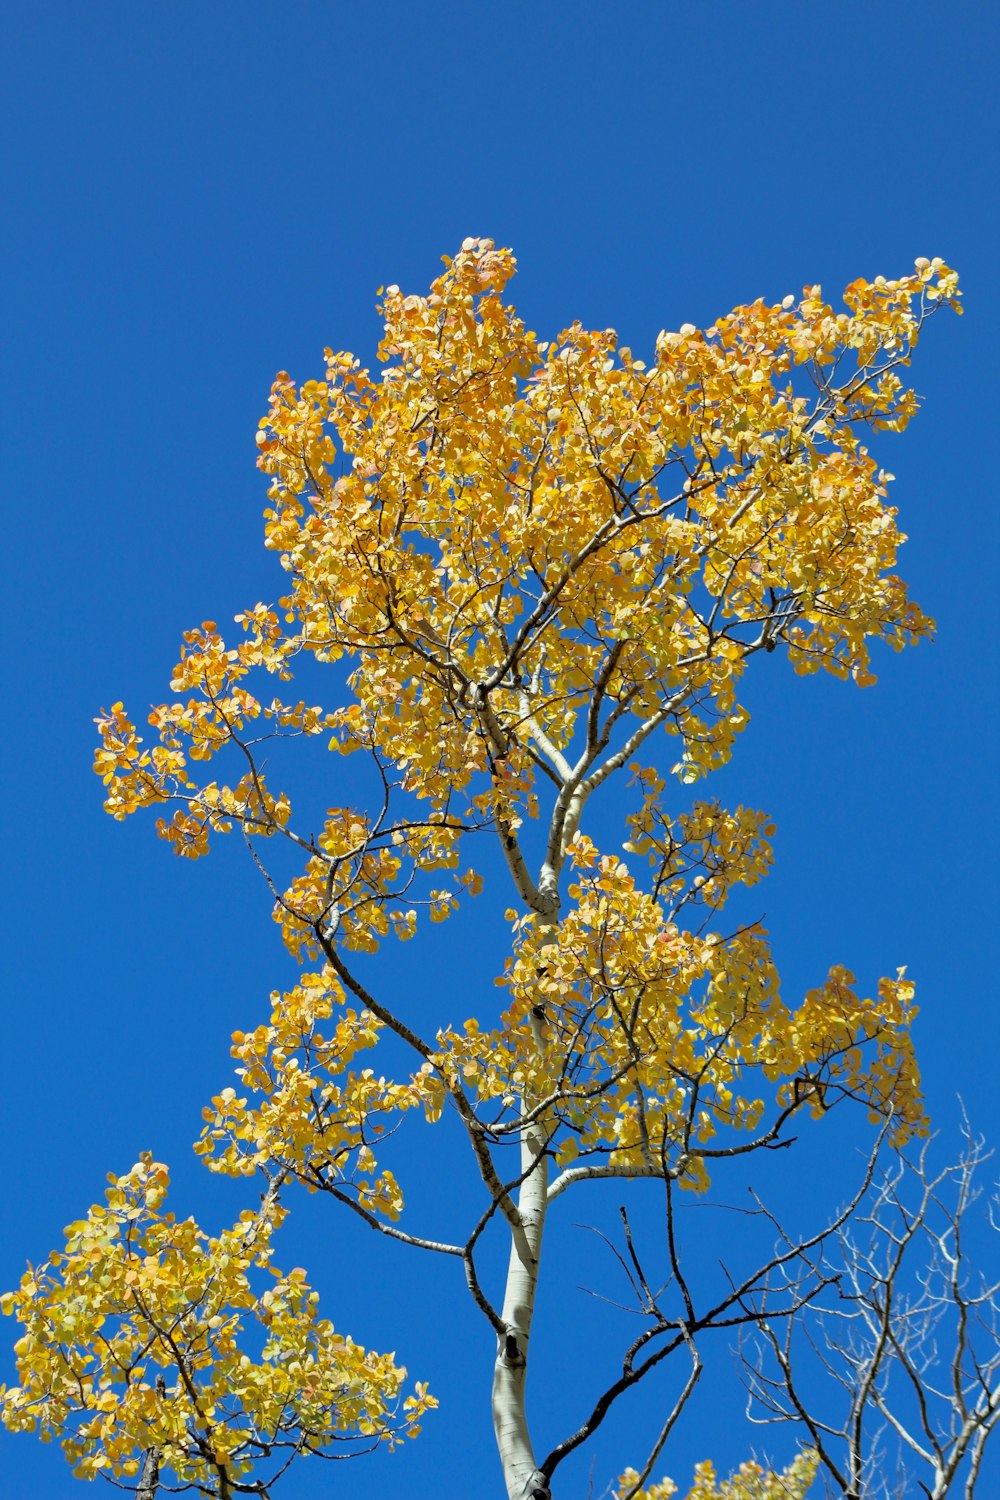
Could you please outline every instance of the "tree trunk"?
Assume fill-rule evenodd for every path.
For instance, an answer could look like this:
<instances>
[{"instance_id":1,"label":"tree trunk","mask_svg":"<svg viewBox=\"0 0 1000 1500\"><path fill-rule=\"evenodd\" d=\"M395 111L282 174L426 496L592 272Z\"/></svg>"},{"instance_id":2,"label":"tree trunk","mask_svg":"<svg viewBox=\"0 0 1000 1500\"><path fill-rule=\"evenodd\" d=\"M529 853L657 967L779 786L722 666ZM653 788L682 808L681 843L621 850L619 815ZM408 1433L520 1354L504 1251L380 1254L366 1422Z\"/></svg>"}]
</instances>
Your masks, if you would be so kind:
<instances>
[{"instance_id":1,"label":"tree trunk","mask_svg":"<svg viewBox=\"0 0 1000 1500\"><path fill-rule=\"evenodd\" d=\"M538 1118L521 1132L521 1170L528 1172L521 1185L518 1197L520 1229L512 1231L512 1241L502 1314L505 1332L499 1339L493 1384L493 1412L494 1428L509 1500L550 1500L549 1484L536 1465L526 1416L525 1393L530 1338L548 1189L547 1131L544 1122ZM535 1021L536 1044L540 1042L540 1022ZM531 1107L526 1098L523 1109Z\"/></svg>"},{"instance_id":2,"label":"tree trunk","mask_svg":"<svg viewBox=\"0 0 1000 1500\"><path fill-rule=\"evenodd\" d=\"M160 1449L152 1448L145 1453L136 1493L136 1500L155 1500L159 1487Z\"/></svg>"}]
</instances>

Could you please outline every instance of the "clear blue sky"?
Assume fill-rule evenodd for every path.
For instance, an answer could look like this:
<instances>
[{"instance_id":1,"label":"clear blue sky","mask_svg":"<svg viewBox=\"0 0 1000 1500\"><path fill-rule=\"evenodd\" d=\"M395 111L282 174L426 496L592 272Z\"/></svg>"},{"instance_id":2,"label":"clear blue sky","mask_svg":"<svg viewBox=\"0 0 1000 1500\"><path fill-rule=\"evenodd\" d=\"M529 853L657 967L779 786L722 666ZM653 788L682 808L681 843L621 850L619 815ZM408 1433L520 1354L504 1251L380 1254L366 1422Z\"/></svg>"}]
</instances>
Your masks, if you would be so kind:
<instances>
[{"instance_id":1,"label":"clear blue sky","mask_svg":"<svg viewBox=\"0 0 1000 1500\"><path fill-rule=\"evenodd\" d=\"M277 563L260 545L263 487L254 467L254 432L275 370L319 374L324 344L374 354L374 288L386 281L419 291L466 235L492 235L520 257L512 298L543 337L573 321L616 328L639 351L663 328L708 321L740 301L908 269L916 255L942 256L962 273L968 316L935 320L914 368L925 406L907 435L878 444L910 539L901 569L940 627L938 643L883 660L880 684L867 691L776 670L748 696L755 717L717 791L775 814L778 870L761 898L790 995L845 961L866 985L908 963L923 1007L917 1033L932 1111L949 1132L959 1091L975 1124L996 1135L997 1001L994 959L997 503L990 435L997 407L996 6L964 0L654 3L258 3L39 3L7 7L3 67L7 437L4 561L8 627L3 868L7 999L0 1099L5 1147L0 1287L57 1245L60 1233L145 1146L174 1167L177 1208L216 1226L240 1205L190 1155L203 1103L230 1080L228 1033L263 1018L268 990L289 978L264 891L234 845L193 866L175 861L145 825L111 823L90 770L94 713L120 697L139 711L164 695L181 630L281 592ZM374 1489L387 1500L448 1492L479 1500L500 1490L488 1423L489 1339L441 1267L390 1254L316 1203L296 1201L283 1261L308 1264L334 1321L428 1375L446 1406L418 1444L389 1460L286 1480L285 1500ZM580 1332L596 1305L575 1293L576 1274L542 1301L541 1335L554 1350L534 1379L559 1385L560 1412L541 1444L582 1409L595 1354ZM0 1491L14 1499L55 1500L77 1492L58 1451L5 1435L0 1443ZM682 1481L699 1455L734 1463L749 1450L737 1411L703 1406L664 1466ZM667 1386L627 1413L595 1454L594 1494L645 1448ZM429 1014L461 1020L478 1002L427 986ZM446 976L449 945L470 941L458 924L435 931L434 961ZM576 1205L557 1232L571 1249L589 1207ZM584 1493L589 1459L571 1481Z\"/></svg>"}]
</instances>

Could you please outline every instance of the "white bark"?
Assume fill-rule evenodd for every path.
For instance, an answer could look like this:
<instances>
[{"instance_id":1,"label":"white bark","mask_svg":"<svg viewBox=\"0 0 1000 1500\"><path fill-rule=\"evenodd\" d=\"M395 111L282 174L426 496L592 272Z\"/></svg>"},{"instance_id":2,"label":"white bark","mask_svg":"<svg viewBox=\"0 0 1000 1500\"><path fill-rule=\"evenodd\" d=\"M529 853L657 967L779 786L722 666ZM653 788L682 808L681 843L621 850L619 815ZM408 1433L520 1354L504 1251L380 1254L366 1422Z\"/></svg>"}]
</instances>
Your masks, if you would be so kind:
<instances>
[{"instance_id":1,"label":"white bark","mask_svg":"<svg viewBox=\"0 0 1000 1500\"><path fill-rule=\"evenodd\" d=\"M136 1492L136 1500L155 1500L159 1488L160 1450L153 1447L145 1452Z\"/></svg>"},{"instance_id":2,"label":"white bark","mask_svg":"<svg viewBox=\"0 0 1000 1500\"><path fill-rule=\"evenodd\" d=\"M536 1466L527 1420L525 1400L528 1358L548 1189L547 1130L543 1119L538 1119L523 1129L521 1136L521 1171L526 1173L520 1187L517 1204L520 1228L512 1228L512 1243L502 1313L504 1332L499 1339L493 1384L493 1410L494 1428L509 1500L549 1500L549 1485ZM540 1022L533 1021L536 1045L540 1043ZM526 1098L523 1108L531 1107Z\"/></svg>"}]
</instances>

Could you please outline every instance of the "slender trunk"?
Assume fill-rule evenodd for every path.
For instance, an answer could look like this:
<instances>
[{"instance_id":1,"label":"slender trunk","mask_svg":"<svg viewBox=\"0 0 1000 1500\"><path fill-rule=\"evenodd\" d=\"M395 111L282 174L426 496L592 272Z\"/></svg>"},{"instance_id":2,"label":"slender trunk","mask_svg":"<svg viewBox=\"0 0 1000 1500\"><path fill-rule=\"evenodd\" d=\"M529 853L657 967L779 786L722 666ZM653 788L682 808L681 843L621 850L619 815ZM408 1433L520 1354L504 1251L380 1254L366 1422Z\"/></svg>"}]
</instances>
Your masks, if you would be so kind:
<instances>
[{"instance_id":1,"label":"slender trunk","mask_svg":"<svg viewBox=\"0 0 1000 1500\"><path fill-rule=\"evenodd\" d=\"M136 1490L136 1500L156 1500L159 1489L161 1449L154 1446L145 1452ZM166 1390L165 1380L162 1374L158 1374L155 1383L156 1394L161 1403L165 1400Z\"/></svg>"},{"instance_id":2,"label":"slender trunk","mask_svg":"<svg viewBox=\"0 0 1000 1500\"><path fill-rule=\"evenodd\" d=\"M513 1234L502 1315L505 1332L499 1339L493 1384L493 1410L494 1428L509 1500L550 1500L549 1484L536 1465L526 1416L525 1393L529 1347L548 1188L547 1132L544 1120L538 1119L521 1132L521 1172L528 1172L520 1187L517 1204L521 1225ZM537 1045L540 1041L540 1021L533 1024ZM530 1108L530 1101L525 1098L523 1108Z\"/></svg>"},{"instance_id":3,"label":"slender trunk","mask_svg":"<svg viewBox=\"0 0 1000 1500\"><path fill-rule=\"evenodd\" d=\"M154 1448L146 1451L144 1458L136 1492L136 1500L155 1500L159 1487L160 1450Z\"/></svg>"}]
</instances>

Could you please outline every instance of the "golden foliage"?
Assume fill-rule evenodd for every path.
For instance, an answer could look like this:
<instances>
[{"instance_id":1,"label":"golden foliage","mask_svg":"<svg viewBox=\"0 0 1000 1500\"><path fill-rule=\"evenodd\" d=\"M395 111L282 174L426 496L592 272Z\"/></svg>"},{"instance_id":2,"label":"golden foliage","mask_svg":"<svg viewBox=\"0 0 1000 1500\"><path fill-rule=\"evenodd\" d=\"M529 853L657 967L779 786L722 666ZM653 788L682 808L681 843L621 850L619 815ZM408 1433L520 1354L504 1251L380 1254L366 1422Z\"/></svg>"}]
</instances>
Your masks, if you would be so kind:
<instances>
[{"instance_id":1,"label":"golden foliage","mask_svg":"<svg viewBox=\"0 0 1000 1500\"><path fill-rule=\"evenodd\" d=\"M689 784L727 760L748 718L735 693L749 659L783 644L797 672L824 670L870 683L872 639L898 648L933 629L894 571L902 535L863 431L904 428L917 402L901 380L926 317L943 301L960 310L955 273L941 261L920 260L908 277L853 282L838 313L810 286L799 300L743 305L708 328L661 332L648 362L619 345L614 331L571 328L543 343L502 299L516 262L487 240L468 240L424 296L384 290L380 376L328 349L325 378L299 384L280 374L258 434L259 465L271 480L265 532L290 580L277 610L260 604L236 617L245 639L228 648L212 621L187 633L171 686L183 696L149 715L159 742L147 751L119 703L102 720L97 764L116 818L144 805L174 805L157 829L184 856L204 854L211 833L239 825L250 839L285 834L304 854L304 868L274 903L287 946L303 963L413 935L420 906L439 921L482 882L473 868L458 877L462 844L486 826L498 833L518 896L504 1013L438 1029L412 1076L396 1082L350 1060L375 1046L387 1018L350 1008L330 963L275 1000L271 1024L234 1038L241 1085L214 1098L199 1149L215 1169L242 1174L278 1160L311 1186L334 1185L369 1212L395 1219L403 1208L400 1184L375 1158L380 1139L410 1110L439 1119L446 1096L516 1111L525 1093L548 1100L557 1161L672 1174L701 1188L715 1147L777 1128L799 1108L819 1114L847 1095L892 1118L896 1141L925 1127L910 1034L913 987L901 974L862 1000L842 967L793 1007L783 1001L764 930L753 924L727 934L684 929L685 917L716 918L736 885L753 886L770 868L772 827L764 814L705 801L671 814L667 776L633 758L663 728L679 744L672 773ZM295 831L289 798L268 791L255 747L271 738L323 733L335 750L370 754L385 787L380 811L329 807L317 835ZM302 654L345 664L349 701L329 710L249 692L250 673L289 681ZM587 799L627 764L636 790L623 857L600 853L578 827ZM242 772L232 784L196 781L193 764L234 750ZM549 830L539 876L527 869L525 818ZM629 856L649 860L649 885L641 884Z\"/></svg>"},{"instance_id":2,"label":"golden foliage","mask_svg":"<svg viewBox=\"0 0 1000 1500\"><path fill-rule=\"evenodd\" d=\"M708 1460L696 1466L694 1483L685 1500L803 1500L810 1488L817 1472L818 1460L814 1451L806 1450L798 1455L782 1473L766 1470L754 1461L745 1462L728 1480L718 1481L713 1464ZM671 1500L680 1493L676 1484L669 1479L646 1485L638 1485L639 1474L634 1470L626 1470L620 1479L615 1500Z\"/></svg>"},{"instance_id":3,"label":"golden foliage","mask_svg":"<svg viewBox=\"0 0 1000 1500\"><path fill-rule=\"evenodd\" d=\"M65 1250L25 1274L17 1291L4 1294L2 1305L25 1329L16 1346L20 1386L2 1391L2 1417L8 1428L58 1437L79 1478L136 1476L145 1453L153 1449L179 1482L222 1497L266 1458L276 1471L297 1451L320 1451L333 1442L393 1442L418 1432L421 1414L437 1404L422 1385L403 1398L405 1371L388 1356L368 1352L318 1316L318 1297L298 1267L284 1274L271 1265L271 1237L283 1214L273 1200L242 1215L234 1227L210 1238L190 1219L179 1221L161 1210L168 1183L167 1169L147 1154L126 1176L112 1179L105 1202L67 1228Z\"/></svg>"}]
</instances>

